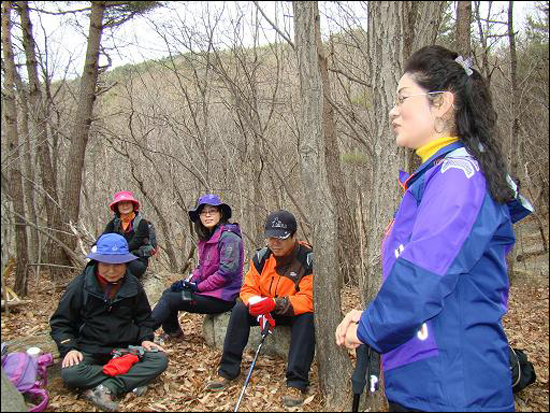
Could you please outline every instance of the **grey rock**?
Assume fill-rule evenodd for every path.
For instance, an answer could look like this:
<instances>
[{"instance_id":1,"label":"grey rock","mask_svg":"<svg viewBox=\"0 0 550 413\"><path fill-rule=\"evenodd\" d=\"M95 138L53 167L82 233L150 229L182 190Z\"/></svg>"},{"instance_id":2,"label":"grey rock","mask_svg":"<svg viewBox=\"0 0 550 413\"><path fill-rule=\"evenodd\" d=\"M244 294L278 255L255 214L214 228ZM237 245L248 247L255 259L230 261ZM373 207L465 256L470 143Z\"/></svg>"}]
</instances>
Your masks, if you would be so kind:
<instances>
[{"instance_id":1,"label":"grey rock","mask_svg":"<svg viewBox=\"0 0 550 413\"><path fill-rule=\"evenodd\" d=\"M221 351L223 347L231 312L227 312L222 314L212 315L206 315L203 322L203 335L207 344ZM276 326L273 333L266 338L262 347L261 354L276 356L280 356L287 359L290 346L291 330L290 326ZM261 339L260 331L259 327L251 327L248 344L245 350L256 351Z\"/></svg>"},{"instance_id":2,"label":"grey rock","mask_svg":"<svg viewBox=\"0 0 550 413\"><path fill-rule=\"evenodd\" d=\"M17 390L11 382L6 376L2 367L1 372L1 412L27 412L28 410L27 406L21 394Z\"/></svg>"}]
</instances>

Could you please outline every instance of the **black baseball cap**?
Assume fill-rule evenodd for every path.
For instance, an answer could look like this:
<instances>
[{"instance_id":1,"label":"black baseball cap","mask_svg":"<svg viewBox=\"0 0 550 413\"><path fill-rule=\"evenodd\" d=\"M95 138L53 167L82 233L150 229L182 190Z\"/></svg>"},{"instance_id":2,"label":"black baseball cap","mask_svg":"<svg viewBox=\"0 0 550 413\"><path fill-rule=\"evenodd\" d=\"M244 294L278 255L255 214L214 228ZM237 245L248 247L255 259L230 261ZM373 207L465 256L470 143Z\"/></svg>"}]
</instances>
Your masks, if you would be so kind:
<instances>
[{"instance_id":1,"label":"black baseball cap","mask_svg":"<svg viewBox=\"0 0 550 413\"><path fill-rule=\"evenodd\" d=\"M289 212L285 210L280 210L270 214L267 218L265 223L264 234L265 238L272 238L287 239L294 234L297 230L297 223L295 217Z\"/></svg>"}]
</instances>

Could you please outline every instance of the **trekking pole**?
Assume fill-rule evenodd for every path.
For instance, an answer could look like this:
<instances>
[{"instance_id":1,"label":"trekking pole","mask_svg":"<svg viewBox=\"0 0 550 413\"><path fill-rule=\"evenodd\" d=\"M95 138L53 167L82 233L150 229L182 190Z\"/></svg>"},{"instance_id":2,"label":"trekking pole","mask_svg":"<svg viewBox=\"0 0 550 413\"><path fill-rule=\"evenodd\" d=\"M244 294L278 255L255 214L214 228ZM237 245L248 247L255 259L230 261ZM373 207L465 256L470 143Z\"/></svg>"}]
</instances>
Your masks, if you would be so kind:
<instances>
[{"instance_id":1,"label":"trekking pole","mask_svg":"<svg viewBox=\"0 0 550 413\"><path fill-rule=\"evenodd\" d=\"M367 369L368 373L368 377L369 389L370 394L374 394L379 387L380 377L381 371L380 354L378 353L369 346L368 357L368 362L369 364Z\"/></svg>"},{"instance_id":2,"label":"trekking pole","mask_svg":"<svg viewBox=\"0 0 550 413\"><path fill-rule=\"evenodd\" d=\"M254 368L261 349L265 339L270 332L270 325L266 320L265 326L261 333L261 340L256 352L252 363L250 367L246 378L241 392L236 406L233 412L237 412L238 410L246 389L251 377L252 372Z\"/></svg>"},{"instance_id":3,"label":"trekking pole","mask_svg":"<svg viewBox=\"0 0 550 413\"><path fill-rule=\"evenodd\" d=\"M193 300L193 296L191 292L191 291L186 288L184 288L181 292L181 296L183 301L191 301ZM192 278L193 274L192 273L184 280L189 283Z\"/></svg>"},{"instance_id":4,"label":"trekking pole","mask_svg":"<svg viewBox=\"0 0 550 413\"><path fill-rule=\"evenodd\" d=\"M362 343L356 350L357 359L356 366L351 379L352 383L353 395L354 393L353 399L352 412L358 412L360 398L366 384L366 380L368 367L369 363L368 356L368 346Z\"/></svg>"}]
</instances>

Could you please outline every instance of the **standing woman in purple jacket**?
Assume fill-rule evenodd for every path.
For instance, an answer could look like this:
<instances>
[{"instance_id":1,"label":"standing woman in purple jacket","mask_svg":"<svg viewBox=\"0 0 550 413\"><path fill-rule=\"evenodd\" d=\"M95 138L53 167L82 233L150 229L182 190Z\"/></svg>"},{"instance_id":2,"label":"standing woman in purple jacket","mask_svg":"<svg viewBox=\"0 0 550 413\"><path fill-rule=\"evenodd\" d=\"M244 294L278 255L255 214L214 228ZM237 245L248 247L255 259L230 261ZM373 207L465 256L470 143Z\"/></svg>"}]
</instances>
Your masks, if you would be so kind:
<instances>
[{"instance_id":1,"label":"standing woman in purple jacket","mask_svg":"<svg viewBox=\"0 0 550 413\"><path fill-rule=\"evenodd\" d=\"M199 264L192 274L191 279L177 281L164 292L152 315L155 330L162 325L164 332L161 338L171 340L183 340L184 335L178 321L178 311L186 311L191 313L210 314L222 313L231 310L234 305L242 284L243 258L243 243L240 228L238 224L229 223L232 213L231 208L220 200L216 195L209 194L199 198L197 207L189 212L190 219L195 223L195 228L199 238L198 246Z\"/></svg>"},{"instance_id":2,"label":"standing woman in purple jacket","mask_svg":"<svg viewBox=\"0 0 550 413\"><path fill-rule=\"evenodd\" d=\"M351 310L336 330L336 343L353 349L364 343L382 355L385 389L390 411L466 411L489 412L514 410L508 344L502 321L506 312L509 287L506 258L515 241L513 224L533 211L531 205L520 196L516 186L508 176L497 133L497 118L487 83L468 59L440 46L427 46L415 52L408 60L398 85L396 100L390 115L398 146L414 149L423 162L412 176L402 172L400 179L405 194L382 243L383 284L377 295L364 311Z\"/></svg>"}]
</instances>

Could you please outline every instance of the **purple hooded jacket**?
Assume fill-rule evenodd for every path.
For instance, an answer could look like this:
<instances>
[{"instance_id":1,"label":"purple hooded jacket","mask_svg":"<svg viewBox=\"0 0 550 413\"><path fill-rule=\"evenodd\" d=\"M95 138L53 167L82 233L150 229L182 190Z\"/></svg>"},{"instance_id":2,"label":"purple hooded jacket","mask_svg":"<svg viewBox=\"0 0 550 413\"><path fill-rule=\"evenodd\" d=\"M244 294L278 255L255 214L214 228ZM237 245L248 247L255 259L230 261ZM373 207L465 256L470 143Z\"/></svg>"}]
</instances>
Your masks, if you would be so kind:
<instances>
[{"instance_id":1,"label":"purple hooded jacket","mask_svg":"<svg viewBox=\"0 0 550 413\"><path fill-rule=\"evenodd\" d=\"M228 301L234 301L239 294L242 284L242 277L244 261L244 251L240 228L238 224L224 224L217 228L209 240L205 241L199 241L198 245L199 261L199 265L193 272L191 281L198 284L197 294L208 296Z\"/></svg>"}]
</instances>

